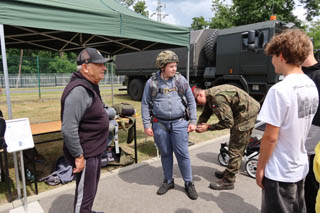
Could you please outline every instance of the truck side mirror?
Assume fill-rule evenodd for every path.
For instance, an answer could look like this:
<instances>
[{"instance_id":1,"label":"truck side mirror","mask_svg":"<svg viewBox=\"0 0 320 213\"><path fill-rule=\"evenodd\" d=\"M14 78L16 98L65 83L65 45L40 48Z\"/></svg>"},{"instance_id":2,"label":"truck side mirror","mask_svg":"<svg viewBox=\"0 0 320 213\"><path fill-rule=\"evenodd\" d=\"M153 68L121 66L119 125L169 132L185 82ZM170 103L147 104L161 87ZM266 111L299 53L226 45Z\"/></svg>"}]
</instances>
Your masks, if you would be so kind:
<instances>
[{"instance_id":1,"label":"truck side mirror","mask_svg":"<svg viewBox=\"0 0 320 213\"><path fill-rule=\"evenodd\" d=\"M248 50L251 51L256 51L255 38L256 32L254 30L250 30L248 33Z\"/></svg>"}]
</instances>

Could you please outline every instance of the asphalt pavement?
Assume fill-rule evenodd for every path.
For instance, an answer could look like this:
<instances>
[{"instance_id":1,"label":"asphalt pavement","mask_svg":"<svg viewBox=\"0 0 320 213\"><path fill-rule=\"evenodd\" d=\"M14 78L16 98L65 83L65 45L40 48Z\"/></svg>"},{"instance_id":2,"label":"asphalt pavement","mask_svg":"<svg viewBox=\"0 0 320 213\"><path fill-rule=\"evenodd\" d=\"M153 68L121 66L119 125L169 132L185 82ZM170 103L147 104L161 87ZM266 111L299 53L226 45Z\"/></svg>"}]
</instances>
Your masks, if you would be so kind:
<instances>
[{"instance_id":1,"label":"asphalt pavement","mask_svg":"<svg viewBox=\"0 0 320 213\"><path fill-rule=\"evenodd\" d=\"M156 194L157 188L161 185L163 176L160 158L154 158L147 161L122 168L103 174L101 177L94 205L93 210L98 211L103 211L107 213L197 213L218 213L222 212L227 213L256 213L260 212L261 198L261 190L256 184L254 179L249 177L245 172L243 165L238 175L234 190L215 191L208 187L210 182L217 180L214 176L214 171L225 169L219 163L217 158L219 153L220 143L227 141L229 136L223 136L213 140L197 144L190 147L190 151L192 167L193 177L199 196L198 200L190 200L187 196L184 190L184 183L175 160L174 167L175 188L169 191L164 195L160 196ZM37 200L44 211L50 213L68 213L73 211L73 204L75 184L73 183L33 196L27 198L29 202ZM11 208L16 208L21 205L21 201L19 200L0 206L0 213L9 212ZM260 132L253 133L260 135Z\"/></svg>"}]
</instances>

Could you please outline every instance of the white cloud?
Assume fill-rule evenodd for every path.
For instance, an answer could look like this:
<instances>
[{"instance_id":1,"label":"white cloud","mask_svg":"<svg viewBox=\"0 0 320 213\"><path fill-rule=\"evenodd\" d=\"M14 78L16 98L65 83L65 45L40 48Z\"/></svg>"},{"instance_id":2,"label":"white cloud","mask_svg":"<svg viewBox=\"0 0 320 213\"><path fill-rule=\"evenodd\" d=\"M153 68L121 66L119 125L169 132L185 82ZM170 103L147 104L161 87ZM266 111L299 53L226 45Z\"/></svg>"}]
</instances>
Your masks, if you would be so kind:
<instances>
[{"instance_id":1,"label":"white cloud","mask_svg":"<svg viewBox=\"0 0 320 213\"><path fill-rule=\"evenodd\" d=\"M172 0L170 1L166 0L160 1L166 5L166 6L163 12L168 15L162 19L163 22L166 22L172 24L184 26L188 27L191 25L193 17L198 17L203 16L207 21L211 18L213 13L211 10L211 4L212 0L200 0L196 1L192 0ZM147 7L151 14L156 11L157 4L158 0L146 0ZM156 14L150 18L157 20Z\"/></svg>"},{"instance_id":2,"label":"white cloud","mask_svg":"<svg viewBox=\"0 0 320 213\"><path fill-rule=\"evenodd\" d=\"M193 17L197 17L204 16L205 20L209 21L213 15L213 11L211 10L212 4L212 0L161 0L161 2L165 4L166 8L162 12L168 15L161 20L164 22L171 24L189 27L191 26L192 20ZM305 18L306 10L301 6L299 6L298 0L295 0L296 5L297 5L293 13L295 15L301 20L306 22ZM150 14L157 11L156 10L158 0L145 0L148 9ZM232 1L231 0L227 0L223 3L230 5ZM157 15L154 15L150 18L157 20Z\"/></svg>"}]
</instances>

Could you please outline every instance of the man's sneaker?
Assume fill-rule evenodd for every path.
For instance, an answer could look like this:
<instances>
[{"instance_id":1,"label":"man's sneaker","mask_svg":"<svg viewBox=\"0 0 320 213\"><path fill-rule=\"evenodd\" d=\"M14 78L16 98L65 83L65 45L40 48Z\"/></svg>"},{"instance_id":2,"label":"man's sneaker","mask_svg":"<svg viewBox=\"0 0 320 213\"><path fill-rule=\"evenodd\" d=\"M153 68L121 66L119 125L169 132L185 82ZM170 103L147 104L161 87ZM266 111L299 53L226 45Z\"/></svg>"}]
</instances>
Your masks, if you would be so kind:
<instances>
[{"instance_id":1,"label":"man's sneaker","mask_svg":"<svg viewBox=\"0 0 320 213\"><path fill-rule=\"evenodd\" d=\"M99 211L100 212L94 211L92 211L92 213L103 213L105 212L101 212Z\"/></svg>"},{"instance_id":2,"label":"man's sneaker","mask_svg":"<svg viewBox=\"0 0 320 213\"><path fill-rule=\"evenodd\" d=\"M219 180L215 182L210 183L209 187L212 189L217 190L229 190L234 189L234 183L232 182L230 182L223 178L224 179Z\"/></svg>"},{"instance_id":3,"label":"man's sneaker","mask_svg":"<svg viewBox=\"0 0 320 213\"><path fill-rule=\"evenodd\" d=\"M162 185L161 185L157 192L158 195L162 195L164 194L169 190L174 188L174 179L172 179L171 183L168 183L167 179L166 181L165 179Z\"/></svg>"},{"instance_id":4,"label":"man's sneaker","mask_svg":"<svg viewBox=\"0 0 320 213\"><path fill-rule=\"evenodd\" d=\"M224 176L224 171L220 171L219 170L215 171L214 175L215 173L215 175L218 179L222 179Z\"/></svg>"},{"instance_id":5,"label":"man's sneaker","mask_svg":"<svg viewBox=\"0 0 320 213\"><path fill-rule=\"evenodd\" d=\"M187 182L189 183L185 184L185 190L187 194L190 199L195 200L198 198L198 194L195 188L195 186L193 182Z\"/></svg>"}]
</instances>

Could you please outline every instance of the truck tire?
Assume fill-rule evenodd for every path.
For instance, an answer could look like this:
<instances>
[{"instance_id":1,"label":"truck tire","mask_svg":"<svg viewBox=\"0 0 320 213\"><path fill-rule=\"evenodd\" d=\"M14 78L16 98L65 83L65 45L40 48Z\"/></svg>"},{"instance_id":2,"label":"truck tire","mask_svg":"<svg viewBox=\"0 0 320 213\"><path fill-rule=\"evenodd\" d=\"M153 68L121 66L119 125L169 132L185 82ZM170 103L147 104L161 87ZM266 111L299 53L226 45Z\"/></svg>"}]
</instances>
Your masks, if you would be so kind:
<instances>
[{"instance_id":1,"label":"truck tire","mask_svg":"<svg viewBox=\"0 0 320 213\"><path fill-rule=\"evenodd\" d=\"M141 79L132 79L129 83L127 90L129 95L132 99L136 101L140 101L142 98L144 87L145 82Z\"/></svg>"},{"instance_id":2,"label":"truck tire","mask_svg":"<svg viewBox=\"0 0 320 213\"><path fill-rule=\"evenodd\" d=\"M216 61L216 40L218 36L218 30L213 30L213 31L209 33L205 43L204 48L205 55L208 61L214 65L215 65Z\"/></svg>"}]
</instances>

